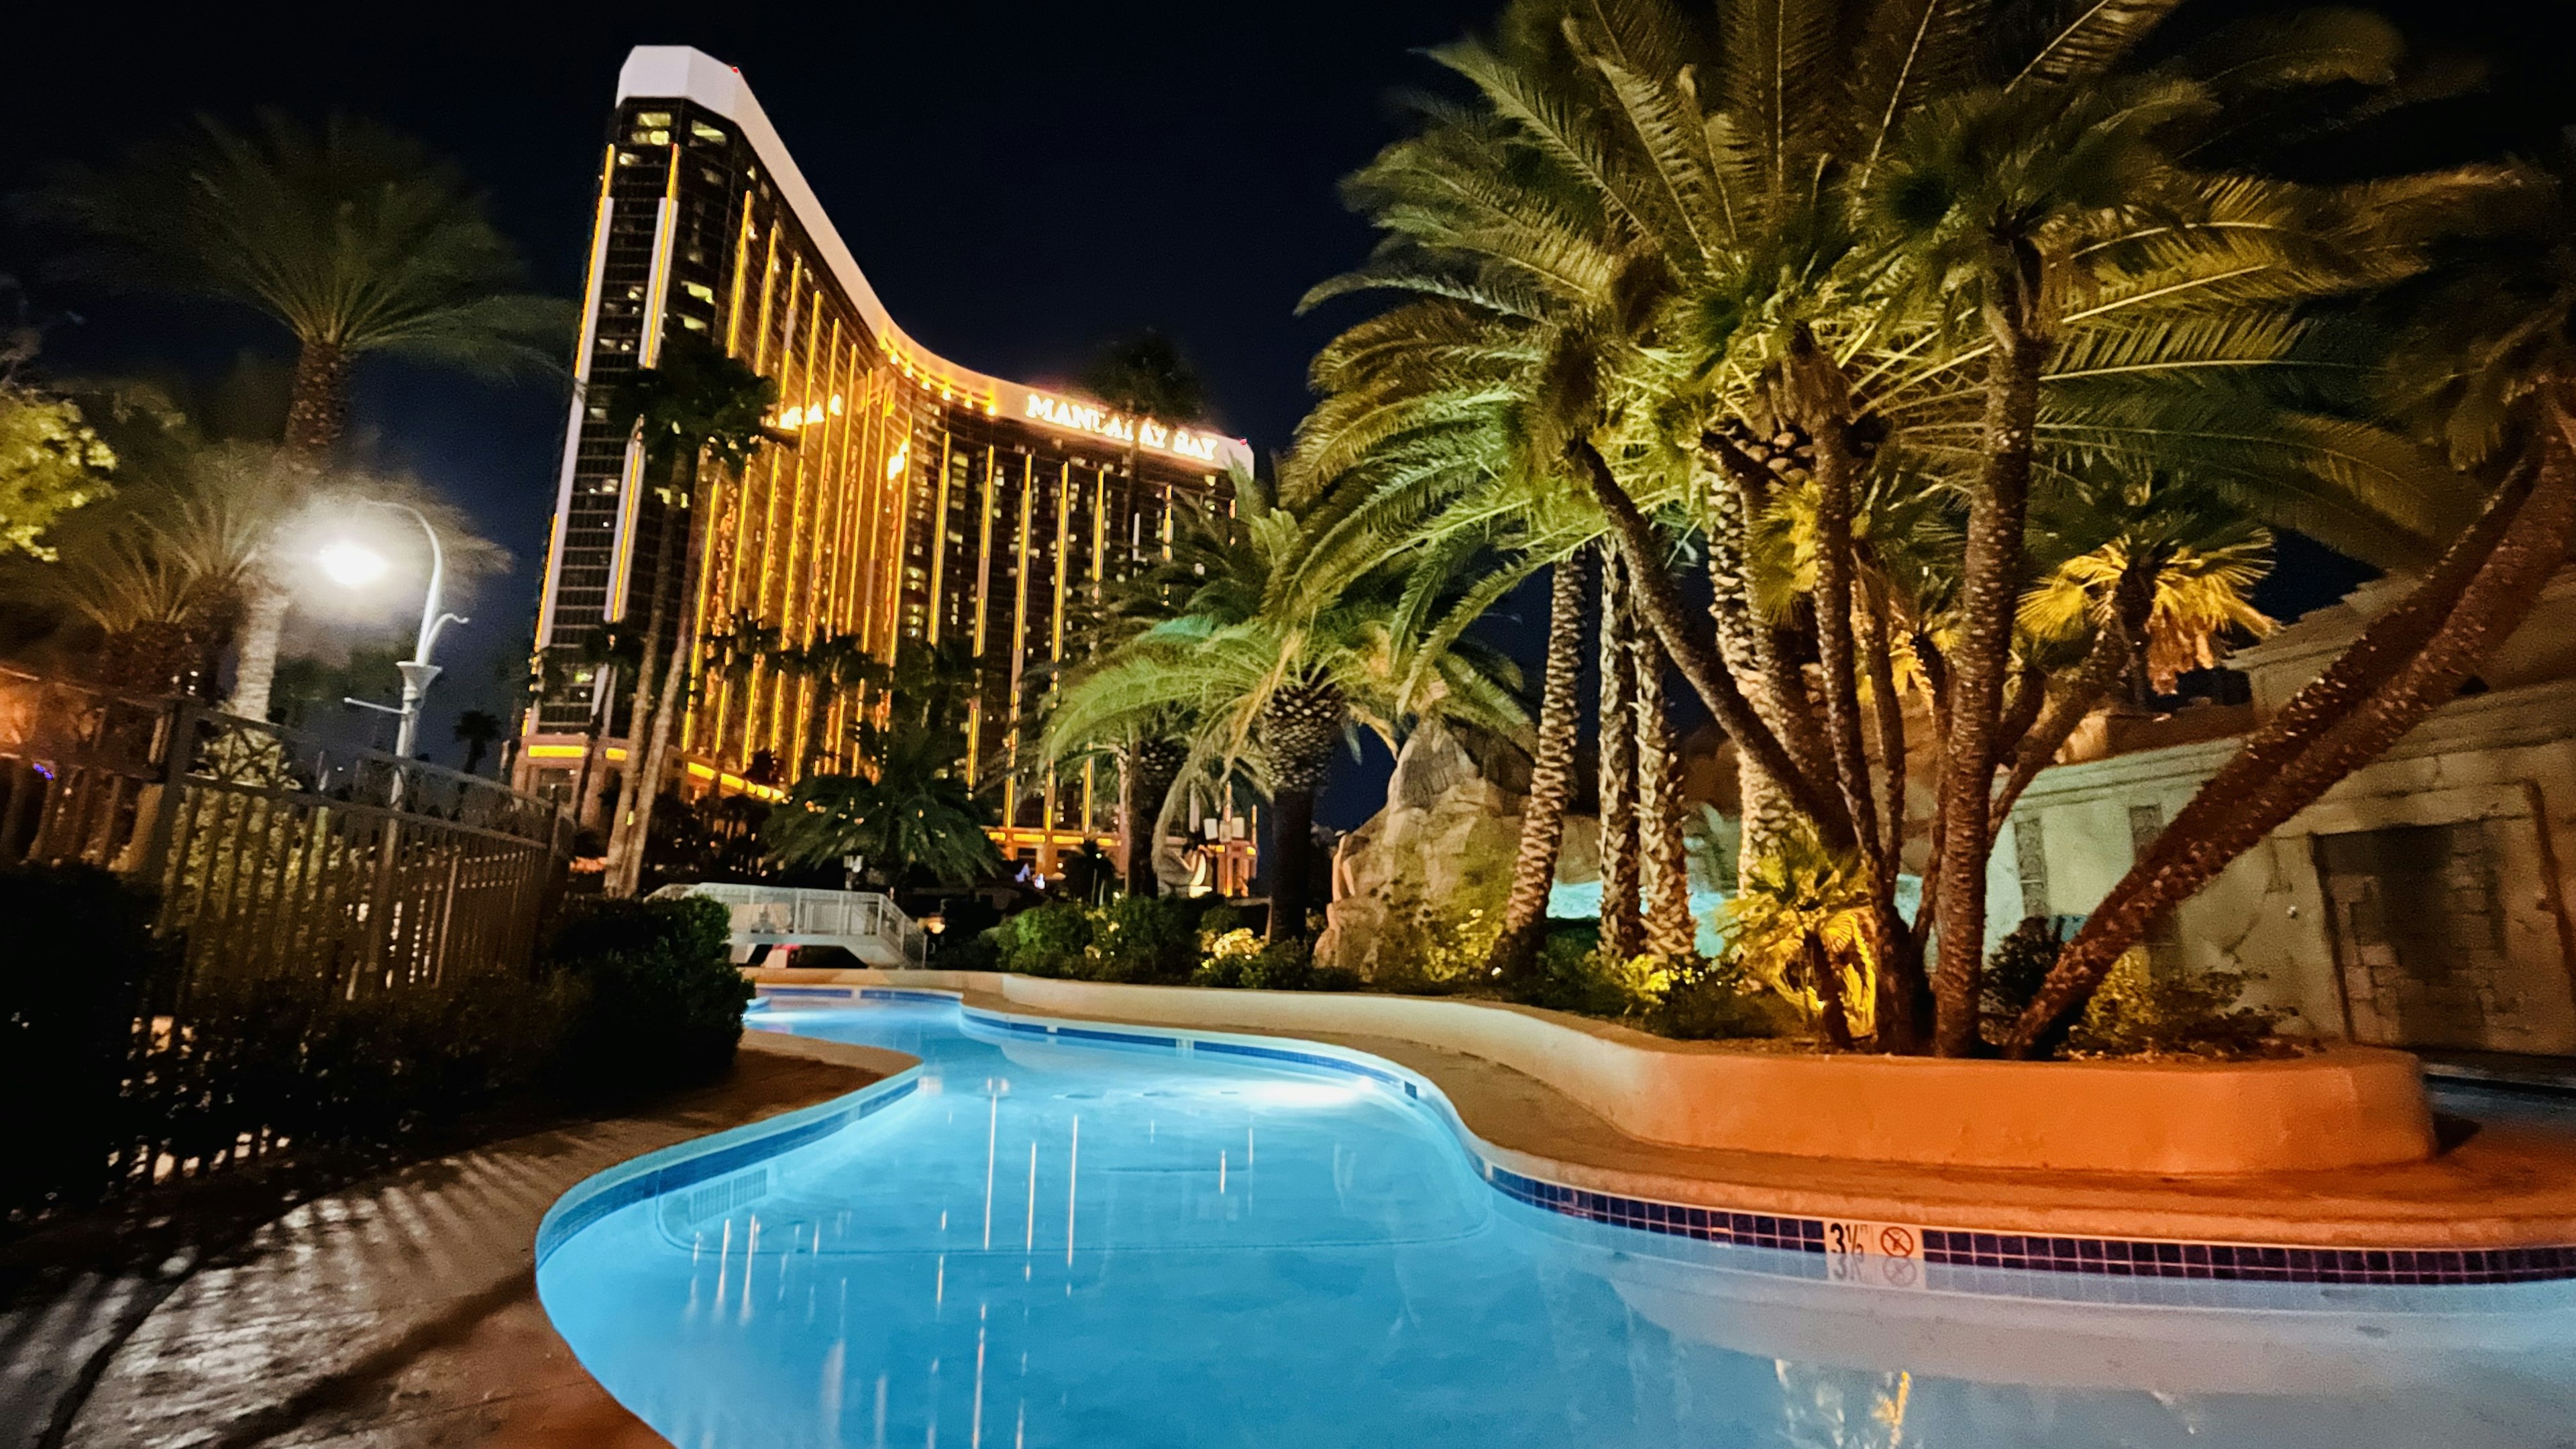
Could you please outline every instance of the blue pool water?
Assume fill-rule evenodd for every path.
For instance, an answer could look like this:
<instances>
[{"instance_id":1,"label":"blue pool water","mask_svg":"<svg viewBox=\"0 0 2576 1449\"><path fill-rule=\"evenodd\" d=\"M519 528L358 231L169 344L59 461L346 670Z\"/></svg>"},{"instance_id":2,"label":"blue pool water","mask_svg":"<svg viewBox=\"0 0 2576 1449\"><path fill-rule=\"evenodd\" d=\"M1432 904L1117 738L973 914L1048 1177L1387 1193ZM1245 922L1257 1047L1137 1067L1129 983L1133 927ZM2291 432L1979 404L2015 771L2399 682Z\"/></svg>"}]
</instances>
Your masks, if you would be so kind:
<instances>
[{"instance_id":1,"label":"blue pool water","mask_svg":"<svg viewBox=\"0 0 2576 1449\"><path fill-rule=\"evenodd\" d=\"M537 1286L556 1328L609 1391L679 1447L1287 1446L1886 1449L2136 1446L2513 1449L2576 1445L2576 1287L2376 1288L2122 1280L2131 1303L2080 1301L2100 1283L2018 1273L2001 1294L1867 1287L1819 1273L1815 1255L1710 1244L1580 1221L1517 1204L1484 1183L1438 1102L1344 1073L1158 1050L1021 1039L963 1019L954 1004L912 1001L763 1011L762 1027L895 1048L924 1058L911 1089L781 1155L745 1155L658 1196L640 1174L623 1193L568 1199L546 1241Z\"/></svg>"}]
</instances>

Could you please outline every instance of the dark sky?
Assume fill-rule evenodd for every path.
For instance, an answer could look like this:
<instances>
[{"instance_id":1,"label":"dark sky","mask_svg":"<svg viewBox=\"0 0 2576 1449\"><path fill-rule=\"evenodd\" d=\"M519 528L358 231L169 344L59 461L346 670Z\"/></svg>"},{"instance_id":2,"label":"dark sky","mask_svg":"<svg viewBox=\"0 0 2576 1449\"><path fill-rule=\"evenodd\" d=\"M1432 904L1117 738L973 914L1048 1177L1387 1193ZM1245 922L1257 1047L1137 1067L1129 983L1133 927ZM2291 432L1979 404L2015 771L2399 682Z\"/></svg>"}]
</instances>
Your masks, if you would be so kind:
<instances>
[{"instance_id":1,"label":"dark sky","mask_svg":"<svg viewBox=\"0 0 2576 1449\"><path fill-rule=\"evenodd\" d=\"M966 366L1033 381L1066 374L1105 336L1151 324L1177 336L1205 372L1221 421L1265 450L1282 446L1304 406L1303 362L1336 321L1290 315L1301 290L1361 256L1370 237L1339 205L1333 183L1395 132L1393 90L1436 82L1437 70L1414 52L1490 20L1495 0L1244 0L1186 5L653 3L354 6L25 6L11 18L0 190L17 190L54 157L102 158L201 109L236 117L261 104L372 114L454 155L484 187L544 288L575 295L590 198L619 61L634 43L690 43L741 68L890 310L917 339ZM358 423L382 451L471 509L521 560L516 574L487 586L455 648L445 706L507 701L500 677L526 649L563 411L545 387L496 388L383 365L363 378ZM2441 155L2499 145L2576 114L2563 85L2565 0L2404 0L2384 8L2438 43L2497 56L2502 73L2488 95L2417 118L2383 145ZM36 286L38 311L81 313L50 333L48 363L63 371L104 371L163 361L204 366L282 338L156 303L108 300ZM1337 783L1323 814L1346 826L1374 809L1383 774L1372 768ZM2281 603L2331 596L2336 576L2301 558ZM0 231L0 274L36 275L29 239ZM2204 0L2184 16L2234 13L2246 0ZM423 739L451 748L436 717Z\"/></svg>"}]
</instances>

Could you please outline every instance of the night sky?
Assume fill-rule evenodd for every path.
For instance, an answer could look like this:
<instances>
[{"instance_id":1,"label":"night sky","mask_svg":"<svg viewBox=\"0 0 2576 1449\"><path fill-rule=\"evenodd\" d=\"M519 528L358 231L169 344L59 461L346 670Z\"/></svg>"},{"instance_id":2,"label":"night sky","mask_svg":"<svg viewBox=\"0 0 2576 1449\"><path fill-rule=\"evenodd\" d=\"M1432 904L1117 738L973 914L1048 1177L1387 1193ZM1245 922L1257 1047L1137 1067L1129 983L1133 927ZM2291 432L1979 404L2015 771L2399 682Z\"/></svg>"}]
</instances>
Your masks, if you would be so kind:
<instances>
[{"instance_id":1,"label":"night sky","mask_svg":"<svg viewBox=\"0 0 2576 1449\"><path fill-rule=\"evenodd\" d=\"M326 6L97 6L56 2L14 12L1 99L0 191L20 189L52 158L101 159L202 109L235 119L266 103L314 117L334 108L377 117L450 153L491 193L498 222L524 247L539 287L576 296L590 202L618 65L632 44L691 44L741 68L886 305L916 339L965 366L1038 383L1067 376L1106 337L1151 324L1177 337L1205 374L1221 423L1265 450L1282 448L1305 405L1304 360L1352 311L1293 317L1300 292L1363 255L1370 235L1340 207L1333 185L1398 128L1397 90L1441 83L1419 51L1490 20L1495 0L1273 0L1190 6L953 4L782 6L753 3ZM362 375L356 424L380 461L411 470L473 512L520 564L482 589L472 626L442 645L452 672L422 739L448 758L447 711L473 704L504 711L530 631L564 417L558 393L542 383L502 388L377 363ZM2576 117L2564 76L2566 0L2411 0L2381 7L2430 43L2494 57L2498 75L2484 94L2419 114L2373 144L2423 160L2498 152ZM222 314L151 299L108 299L44 284L35 239L0 230L0 272L28 280L37 316L53 318L44 364L60 374L132 371L156 364L212 370L248 345L285 353L284 336ZM2355 575L2313 550L2293 550L2267 603L2285 613L2334 597ZM1328 824L1353 825L1380 802L1384 763L1339 778L1320 812ZM2200 23L2252 7L2239 0L2204 0L2183 13ZM1543 591L1518 603L1543 614Z\"/></svg>"}]
</instances>

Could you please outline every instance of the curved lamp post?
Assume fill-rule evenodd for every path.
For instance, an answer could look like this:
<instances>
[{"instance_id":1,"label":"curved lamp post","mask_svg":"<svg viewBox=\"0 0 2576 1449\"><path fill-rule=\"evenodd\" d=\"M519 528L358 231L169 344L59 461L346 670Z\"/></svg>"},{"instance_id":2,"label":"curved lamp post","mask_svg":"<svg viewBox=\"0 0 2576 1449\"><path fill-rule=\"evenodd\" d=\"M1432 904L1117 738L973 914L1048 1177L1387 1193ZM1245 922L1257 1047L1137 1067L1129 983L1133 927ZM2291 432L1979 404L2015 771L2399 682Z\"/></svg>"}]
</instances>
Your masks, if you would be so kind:
<instances>
[{"instance_id":1,"label":"curved lamp post","mask_svg":"<svg viewBox=\"0 0 2576 1449\"><path fill-rule=\"evenodd\" d=\"M382 499L361 499L361 504L401 511L419 524L429 544L431 567L413 657L396 665L402 679L401 705L397 708L349 697L344 703L396 715L399 721L394 753L399 760L410 760L416 739L422 696L441 671L430 659L437 637L447 623L467 624L467 617L443 610L444 558L437 532L422 512L408 504ZM383 556L360 544L343 540L324 546L317 558L332 580L348 587L361 586L383 576L390 568ZM400 796L399 774L394 788Z\"/></svg>"}]
</instances>

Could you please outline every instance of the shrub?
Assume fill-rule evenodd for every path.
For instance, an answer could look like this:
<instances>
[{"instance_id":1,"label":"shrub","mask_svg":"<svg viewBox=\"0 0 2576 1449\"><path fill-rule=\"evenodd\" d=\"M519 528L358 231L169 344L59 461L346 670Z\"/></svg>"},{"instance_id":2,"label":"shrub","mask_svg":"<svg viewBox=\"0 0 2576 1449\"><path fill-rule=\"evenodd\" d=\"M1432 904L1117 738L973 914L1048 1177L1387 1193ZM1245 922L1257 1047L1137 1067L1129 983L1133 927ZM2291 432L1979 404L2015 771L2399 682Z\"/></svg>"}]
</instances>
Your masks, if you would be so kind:
<instances>
[{"instance_id":1,"label":"shrub","mask_svg":"<svg viewBox=\"0 0 2576 1449\"><path fill-rule=\"evenodd\" d=\"M675 900L593 900L568 911L549 953L549 962L576 983L582 998L561 1063L569 1085L610 1095L696 1084L718 1077L730 1066L739 1040L743 1009L754 992L729 960L729 914L723 905L700 897Z\"/></svg>"},{"instance_id":2,"label":"shrub","mask_svg":"<svg viewBox=\"0 0 2576 1449\"><path fill-rule=\"evenodd\" d=\"M1980 1004L1981 1028L1987 1042L2000 1043L2032 999L2054 965L2064 945L2056 919L2048 917L2028 917L1998 942L1985 963ZM2045 1044L2053 1051L2056 1042ZM2062 1040L2062 1028L2056 1035Z\"/></svg>"},{"instance_id":3,"label":"shrub","mask_svg":"<svg viewBox=\"0 0 2576 1449\"><path fill-rule=\"evenodd\" d=\"M2252 973L2212 971L2161 976L2151 970L2144 950L2131 950L2105 978L2067 1038L2068 1054L2090 1056L2171 1054L2240 1059L2281 1050L2274 1036L2286 1013L2278 1009L2237 1004Z\"/></svg>"},{"instance_id":4,"label":"shrub","mask_svg":"<svg viewBox=\"0 0 2576 1449\"><path fill-rule=\"evenodd\" d=\"M1485 984L1487 967L1504 921L1499 908L1473 907L1443 910L1417 900L1401 906L1389 922L1386 938L1380 947L1378 983L1383 989L1430 994L1447 994Z\"/></svg>"},{"instance_id":5,"label":"shrub","mask_svg":"<svg viewBox=\"0 0 2576 1449\"><path fill-rule=\"evenodd\" d=\"M0 1153L0 1211L35 1210L57 1196L85 1197L105 1186L109 1149L124 1122L122 1085L143 987L170 959L151 935L152 897L103 870L81 866L0 869L0 920L7 920L12 943L5 975L0 975L0 1099L13 1104L8 1150Z\"/></svg>"},{"instance_id":6,"label":"shrub","mask_svg":"<svg viewBox=\"0 0 2576 1449\"><path fill-rule=\"evenodd\" d=\"M996 928L997 962L1001 970L1048 977L1078 976L1093 935L1091 912L1079 902L1054 901L1015 914Z\"/></svg>"},{"instance_id":7,"label":"shrub","mask_svg":"<svg viewBox=\"0 0 2576 1449\"><path fill-rule=\"evenodd\" d=\"M1091 939L1085 951L1084 974L1091 979L1118 982L1179 983L1190 979L1199 960L1199 910L1190 902L1172 898L1123 895L1091 913Z\"/></svg>"},{"instance_id":8,"label":"shrub","mask_svg":"<svg viewBox=\"0 0 2576 1449\"><path fill-rule=\"evenodd\" d=\"M1731 962L1697 961L1675 969L1659 1003L1647 1011L1641 1024L1661 1036L1689 1040L1771 1037L1784 1034L1780 999Z\"/></svg>"},{"instance_id":9,"label":"shrub","mask_svg":"<svg viewBox=\"0 0 2576 1449\"><path fill-rule=\"evenodd\" d=\"M1258 944L1248 929L1239 927L1220 935L1210 945L1209 954L1191 978L1191 984L1212 987L1296 991L1358 991L1367 985L1356 973L1339 968L1316 968L1312 963L1310 943L1300 938Z\"/></svg>"},{"instance_id":10,"label":"shrub","mask_svg":"<svg viewBox=\"0 0 2576 1449\"><path fill-rule=\"evenodd\" d=\"M1615 1019L1642 1016L1659 1005L1674 976L1671 967L1650 953L1623 960L1594 945L1587 947L1579 935L1568 933L1551 937L1542 948L1531 983L1518 999L1544 1008Z\"/></svg>"}]
</instances>

